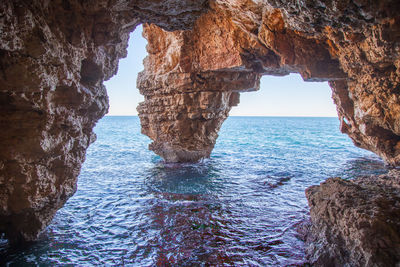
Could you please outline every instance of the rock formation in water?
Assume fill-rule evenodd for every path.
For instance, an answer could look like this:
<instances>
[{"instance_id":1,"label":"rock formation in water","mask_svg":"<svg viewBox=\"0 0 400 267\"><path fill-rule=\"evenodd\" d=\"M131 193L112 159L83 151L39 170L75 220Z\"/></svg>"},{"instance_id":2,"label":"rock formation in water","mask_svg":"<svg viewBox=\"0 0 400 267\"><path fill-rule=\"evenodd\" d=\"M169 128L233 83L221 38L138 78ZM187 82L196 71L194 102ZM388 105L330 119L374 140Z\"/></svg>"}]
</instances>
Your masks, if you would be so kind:
<instances>
[{"instance_id":1,"label":"rock formation in water","mask_svg":"<svg viewBox=\"0 0 400 267\"><path fill-rule=\"evenodd\" d=\"M203 157L208 157L215 143L220 126L227 117L230 108L239 102L238 92L258 90L260 76L265 75L286 75L292 72L300 73L305 81L329 81L341 123L341 131L349 135L357 146L374 151L390 164L395 165L400 163L400 126L399 44L400 20L396 10L400 8L398 1L292 1L285 3L277 1L248 1L220 0L210 2L210 9L196 21L192 30L168 32L153 25L145 27L145 36L148 40L148 57L145 61L145 69L139 77L138 86L146 99L138 108L143 133L155 141L149 147L168 161L196 161Z\"/></svg>"},{"instance_id":2,"label":"rock formation in water","mask_svg":"<svg viewBox=\"0 0 400 267\"><path fill-rule=\"evenodd\" d=\"M392 170L387 175L364 177L349 181L338 178L329 179L318 186L313 186L307 189L306 193L311 211L311 226L306 234L307 252L311 264L317 266L398 266L400 259L400 170Z\"/></svg>"},{"instance_id":3,"label":"rock formation in water","mask_svg":"<svg viewBox=\"0 0 400 267\"><path fill-rule=\"evenodd\" d=\"M138 108L143 132L154 140L150 148L169 162L195 161L209 156L215 143L220 126L227 117L231 107L239 103L239 93L258 89L261 75L286 75L292 72L300 73L305 81L330 81L341 124L341 131L349 135L356 145L375 152L392 165L400 165L400 18L398 14L400 2L395 0L372 1L358 0L307 1L243 0L125 0L97 1L61 0L49 1L5 0L0 3L0 81L2 85L0 93L0 144L0 230L13 240L35 240L52 218L55 213L76 190L76 180L88 146L95 138L92 130L96 122L108 111L108 100L103 82L116 73L119 59L125 56L129 33L140 23L147 23L144 33L149 42L145 70L139 75L138 86L145 99Z\"/></svg>"}]
</instances>

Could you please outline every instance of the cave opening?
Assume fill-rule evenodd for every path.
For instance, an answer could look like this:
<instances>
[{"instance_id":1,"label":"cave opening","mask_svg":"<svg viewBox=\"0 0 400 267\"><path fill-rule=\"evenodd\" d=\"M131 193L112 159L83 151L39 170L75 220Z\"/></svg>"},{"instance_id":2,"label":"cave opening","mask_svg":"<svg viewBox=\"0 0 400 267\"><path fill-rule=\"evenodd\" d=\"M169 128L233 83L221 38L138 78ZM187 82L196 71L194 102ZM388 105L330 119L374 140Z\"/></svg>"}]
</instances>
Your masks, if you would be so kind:
<instances>
[{"instance_id":1,"label":"cave opening","mask_svg":"<svg viewBox=\"0 0 400 267\"><path fill-rule=\"evenodd\" d=\"M308 213L304 191L309 185L319 183L326 177L335 176L350 177L361 170L363 174L382 169L381 163L372 153L355 148L347 136L339 133L338 120L333 113L332 118L303 118L307 117L327 117L335 111L330 96L331 91L327 83L306 83L298 74L283 77L265 76L261 82L261 89L256 92L241 93L241 103L231 111L231 116L224 122L215 148L210 158L195 164L164 164L160 158L146 148L150 140L140 133L140 124L130 116L120 117L106 116L95 126L98 140L89 147L79 180L79 190L57 214L48 231L49 238L43 242L50 247L49 254L56 255L63 246L78 246L61 255L68 260L75 259L77 263L84 261L76 255L89 255L84 259L94 264L98 258L105 262L145 264L149 262L161 265L174 262L183 265L186 261L222 265L228 263L246 264L251 261L264 265L299 265L304 257L304 245L297 237L296 226ZM33 258L41 256L40 246L32 248ZM317 110L320 103L325 109ZM374 169L370 169L371 163L375 164ZM65 232L71 233L66 239ZM255 109L258 113L249 113ZM129 90L134 90L130 84Z\"/></svg>"},{"instance_id":2,"label":"cave opening","mask_svg":"<svg viewBox=\"0 0 400 267\"><path fill-rule=\"evenodd\" d=\"M40 241L27 248L9 248L0 238L0 264L33 265L87 264L132 265L247 265L275 266L304 265L305 252L317 262L328 254L342 265L357 265L361 259L372 264L391 265L385 258L398 258L397 245L380 230L374 231L374 224L383 229L400 229L387 214L389 202L394 205L400 201L386 201L389 192L398 193L398 173L362 181L347 181L339 178L329 179L320 186L312 186L329 177L357 178L382 171L382 161L367 151L354 147L348 138L337 131L348 134L355 145L377 153L389 164L400 165L399 85L398 32L399 18L395 15L398 5L390 1L379 1L378 5L351 1L348 5L335 1L325 5L285 1L125 1L6 1L0 3L0 25L2 29L0 59L2 91L0 182L0 231L13 241ZM340 119L305 116L327 116L315 113L316 98L287 91L282 104L270 95L264 100L263 92L243 94L241 105L230 114L247 115L227 118L231 108L239 104L239 93L257 89L262 74L282 75L297 71L308 81L329 80ZM129 69L129 78L118 85L122 72L107 84L111 101L110 111L104 81L116 74L119 60L124 57L129 34L140 23L151 23L142 30L149 41L149 59L138 79L140 91L145 97L138 107L138 117L120 115L135 115L135 70ZM316 237L307 249L296 237L295 227L310 214ZM365 239L362 234L366 230L371 237L383 237L389 250L382 251L375 238ZM308 187L306 193L311 209L309 214L303 191ZM302 112L298 106L300 102L312 112ZM250 100L247 114L240 114L246 109L247 95ZM281 92L281 85L273 86L264 86ZM96 125L97 143L92 131ZM109 115L95 125L109 110ZM383 216L369 216L372 211ZM125 100L129 108L124 112Z\"/></svg>"},{"instance_id":3,"label":"cave opening","mask_svg":"<svg viewBox=\"0 0 400 267\"><path fill-rule=\"evenodd\" d=\"M109 99L110 108L106 116L136 116L137 114L136 108L139 102L145 100L136 87L137 76L140 71L143 71L143 61L147 54L146 48L147 40L142 36L143 26L139 25L130 35L127 51L127 57L120 60L117 74L109 80L104 82L105 86L106 86Z\"/></svg>"},{"instance_id":4,"label":"cave opening","mask_svg":"<svg viewBox=\"0 0 400 267\"><path fill-rule=\"evenodd\" d=\"M229 116L265 116L288 117L337 117L336 107L331 97L332 92L327 82L305 82L299 74L292 74L285 76L263 76L260 81L260 88L258 91L241 93L240 98L240 102L238 106L232 108Z\"/></svg>"},{"instance_id":5,"label":"cave opening","mask_svg":"<svg viewBox=\"0 0 400 267\"><path fill-rule=\"evenodd\" d=\"M261 78L260 83L260 89L254 92L244 92L240 93L240 104L233 107L229 114L230 117L241 116L247 117L255 116L260 117L264 116L271 117L337 117L336 108L331 98L331 89L327 82L305 82L300 75L295 73L284 76L276 76L266 75ZM107 120L107 117L126 117L125 120L131 118L132 122L141 128L136 107L145 99L136 87L138 73L144 70L143 61L147 54L146 47L147 41L143 36L143 26L139 25L130 35L127 51L127 57L120 60L117 74L109 80L104 82L109 98L109 111L102 120Z\"/></svg>"}]
</instances>

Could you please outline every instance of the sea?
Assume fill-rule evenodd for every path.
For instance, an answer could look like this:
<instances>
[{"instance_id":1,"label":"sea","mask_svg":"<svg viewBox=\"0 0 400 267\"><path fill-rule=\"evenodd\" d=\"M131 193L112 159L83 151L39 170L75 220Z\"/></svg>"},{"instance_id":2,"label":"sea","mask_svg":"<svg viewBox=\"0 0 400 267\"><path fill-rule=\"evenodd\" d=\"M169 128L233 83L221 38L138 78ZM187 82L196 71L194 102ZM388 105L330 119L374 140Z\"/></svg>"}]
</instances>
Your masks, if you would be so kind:
<instances>
[{"instance_id":1,"label":"sea","mask_svg":"<svg viewBox=\"0 0 400 267\"><path fill-rule=\"evenodd\" d=\"M21 247L11 247L5 239L0 239L0 265L11 266L59 266L68 265L89 266L94 265L117 266L300 266L306 264L304 243L300 240L296 230L298 224L309 217L309 211L304 191L307 187L318 184L330 177L340 177L350 179L363 175L380 174L388 171L382 161L373 153L355 147L349 137L339 132L339 122L337 118L285 117L230 117L224 122L211 157L195 164L168 164L147 148L151 140L140 133L140 123L138 117L121 117L107 116L100 120L94 130L98 140L90 146L78 182L78 191L57 214L38 242Z\"/></svg>"}]
</instances>

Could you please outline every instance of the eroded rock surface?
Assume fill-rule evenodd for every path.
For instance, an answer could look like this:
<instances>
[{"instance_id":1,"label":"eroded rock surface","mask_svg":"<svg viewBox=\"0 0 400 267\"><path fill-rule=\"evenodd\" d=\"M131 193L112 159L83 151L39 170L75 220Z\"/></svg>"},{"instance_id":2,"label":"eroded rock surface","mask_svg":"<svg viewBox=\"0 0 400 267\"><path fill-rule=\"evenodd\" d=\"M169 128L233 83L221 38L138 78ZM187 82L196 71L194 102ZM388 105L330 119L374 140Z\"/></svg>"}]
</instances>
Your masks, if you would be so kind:
<instances>
[{"instance_id":1,"label":"eroded rock surface","mask_svg":"<svg viewBox=\"0 0 400 267\"><path fill-rule=\"evenodd\" d=\"M10 1L0 2L0 148L0 232L5 232L10 240L35 240L52 219L55 213L76 190L77 179L88 145L96 139L92 130L95 124L108 111L108 99L103 82L116 73L119 59L126 56L126 50L129 34L141 22L153 22L169 30L184 29L191 26L207 5L204 1L73 1L60 0L52 1Z\"/></svg>"},{"instance_id":2,"label":"eroded rock surface","mask_svg":"<svg viewBox=\"0 0 400 267\"><path fill-rule=\"evenodd\" d=\"M155 141L149 147L168 161L196 161L200 158L209 156L217 137L217 133L230 108L239 102L237 92L258 90L259 78L263 75L286 75L292 72L300 73L305 81L330 81L341 124L341 131L349 135L357 146L370 150L378 154L389 164L396 165L400 163L400 149L399 48L400 17L394 11L400 8L399 1L366 2L362 1L293 1L284 2L272 1L250 1L219 0L210 2L210 9L197 20L192 30L167 32L153 25L145 27L145 36L149 42L148 49L149 55L145 62L145 70L141 73L138 83L145 100L138 109L144 133Z\"/></svg>"},{"instance_id":3,"label":"eroded rock surface","mask_svg":"<svg viewBox=\"0 0 400 267\"><path fill-rule=\"evenodd\" d=\"M204 26L208 25L216 30L221 26L214 23L221 20L216 16L211 18L205 17L208 21L198 20L193 31L185 31L167 32L154 25L145 27L144 35L149 41L147 48L149 55L145 60L145 71L139 74L138 83L141 92L145 97L145 101L139 105L138 109L142 127L142 132L155 140L149 147L169 162L195 162L202 158L209 157L218 135L218 131L223 122L227 118L231 107L239 103L239 91L245 90L249 91L258 89L260 75L246 70L236 69L242 62L240 54L237 50L238 45L230 38L228 33L222 31L220 39L215 33ZM202 47L201 52L208 56L207 60L204 55L195 54L197 47ZM200 66L194 66L193 58L199 59ZM212 34L205 39L201 34Z\"/></svg>"},{"instance_id":4,"label":"eroded rock surface","mask_svg":"<svg viewBox=\"0 0 400 267\"><path fill-rule=\"evenodd\" d=\"M400 170L394 170L385 175L364 177L349 181L338 178L331 178L317 186L312 186L305 191L311 211L311 226L308 230L306 241L307 245L307 253L311 264L315 266L399 266L400 260Z\"/></svg>"}]
</instances>

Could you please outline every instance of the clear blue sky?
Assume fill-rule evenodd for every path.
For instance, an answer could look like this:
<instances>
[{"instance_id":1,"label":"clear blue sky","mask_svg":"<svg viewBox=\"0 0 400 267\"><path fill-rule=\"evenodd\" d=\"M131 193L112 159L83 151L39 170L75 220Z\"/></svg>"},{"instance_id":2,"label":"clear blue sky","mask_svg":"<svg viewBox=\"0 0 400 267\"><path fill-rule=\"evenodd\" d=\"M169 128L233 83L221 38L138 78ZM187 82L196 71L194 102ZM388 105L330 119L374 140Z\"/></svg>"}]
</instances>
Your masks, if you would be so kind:
<instances>
[{"instance_id":1,"label":"clear blue sky","mask_svg":"<svg viewBox=\"0 0 400 267\"><path fill-rule=\"evenodd\" d=\"M242 93L239 105L231 110L230 114L234 116L310 116L333 117L337 116L336 109L331 98L331 90L326 82L322 83L310 82L304 82L299 74L293 74L283 77L264 76L261 80L261 87L259 91ZM142 28L140 25L130 36L127 58L120 60L118 74L108 81L105 82L110 100L110 109L108 115L137 115L136 107L143 99L136 86L137 73L143 70L143 60L146 55L145 47L147 42L142 36Z\"/></svg>"}]
</instances>

